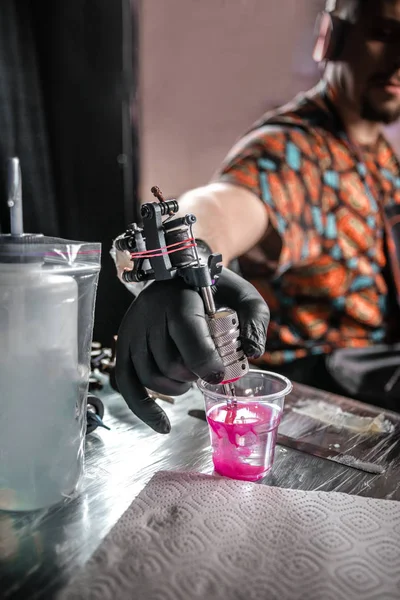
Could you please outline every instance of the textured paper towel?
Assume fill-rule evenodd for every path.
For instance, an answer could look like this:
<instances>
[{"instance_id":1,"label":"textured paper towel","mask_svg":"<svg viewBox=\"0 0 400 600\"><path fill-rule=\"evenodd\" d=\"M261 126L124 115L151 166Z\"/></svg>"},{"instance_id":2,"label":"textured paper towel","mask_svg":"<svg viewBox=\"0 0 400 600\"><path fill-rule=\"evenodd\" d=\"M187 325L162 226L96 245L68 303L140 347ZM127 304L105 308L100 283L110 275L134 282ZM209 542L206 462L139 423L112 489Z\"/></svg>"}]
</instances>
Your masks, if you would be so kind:
<instances>
[{"instance_id":1,"label":"textured paper towel","mask_svg":"<svg viewBox=\"0 0 400 600\"><path fill-rule=\"evenodd\" d=\"M193 600L400 600L400 503L332 493L285 490L197 474L160 472L149 483L106 538L83 572L61 595L62 600Z\"/></svg>"}]
</instances>

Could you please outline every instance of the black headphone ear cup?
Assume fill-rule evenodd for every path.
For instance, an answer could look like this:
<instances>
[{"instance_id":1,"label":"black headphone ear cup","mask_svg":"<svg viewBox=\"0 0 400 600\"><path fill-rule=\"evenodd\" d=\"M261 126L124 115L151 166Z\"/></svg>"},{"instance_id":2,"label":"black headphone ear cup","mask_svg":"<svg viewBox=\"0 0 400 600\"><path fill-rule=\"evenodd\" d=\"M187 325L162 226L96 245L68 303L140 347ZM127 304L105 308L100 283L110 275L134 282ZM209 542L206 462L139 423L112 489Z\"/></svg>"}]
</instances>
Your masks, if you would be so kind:
<instances>
[{"instance_id":1,"label":"black headphone ear cup","mask_svg":"<svg viewBox=\"0 0 400 600\"><path fill-rule=\"evenodd\" d=\"M333 61L341 58L344 48L346 37L346 32L349 30L350 26L348 22L334 15L331 15L332 28L331 41L330 56L329 60Z\"/></svg>"},{"instance_id":2,"label":"black headphone ear cup","mask_svg":"<svg viewBox=\"0 0 400 600\"><path fill-rule=\"evenodd\" d=\"M326 61L330 61L337 60L341 53L343 47L344 35L343 36L344 22L340 18L328 12L324 11L318 15L316 26L316 41L313 53L313 59L318 63Z\"/></svg>"}]
</instances>

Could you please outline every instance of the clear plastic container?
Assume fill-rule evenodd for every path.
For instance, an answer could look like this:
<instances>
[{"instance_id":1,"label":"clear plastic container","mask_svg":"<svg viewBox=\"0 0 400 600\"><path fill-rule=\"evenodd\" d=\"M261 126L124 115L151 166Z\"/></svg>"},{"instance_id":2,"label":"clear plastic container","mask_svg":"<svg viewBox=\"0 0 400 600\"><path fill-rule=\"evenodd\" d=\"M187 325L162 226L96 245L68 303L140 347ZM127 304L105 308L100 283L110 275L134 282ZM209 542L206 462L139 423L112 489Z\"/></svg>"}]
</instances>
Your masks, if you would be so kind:
<instances>
[{"instance_id":1,"label":"clear plastic container","mask_svg":"<svg viewBox=\"0 0 400 600\"><path fill-rule=\"evenodd\" d=\"M212 385L200 380L198 385L204 396L212 450L212 455L215 471L224 476L241 480L256 481L264 477L270 470L273 464L277 433L283 409L285 397L291 392L292 384L286 377L270 372L251 369L247 374L233 384L235 396L227 396L222 385Z\"/></svg>"},{"instance_id":2,"label":"clear plastic container","mask_svg":"<svg viewBox=\"0 0 400 600\"><path fill-rule=\"evenodd\" d=\"M100 246L32 236L26 243L10 243L6 236L0 236L0 510L33 510L48 507L72 496L78 485L83 469L86 420L86 400L90 369L90 349L93 327L94 303L100 263Z\"/></svg>"}]
</instances>

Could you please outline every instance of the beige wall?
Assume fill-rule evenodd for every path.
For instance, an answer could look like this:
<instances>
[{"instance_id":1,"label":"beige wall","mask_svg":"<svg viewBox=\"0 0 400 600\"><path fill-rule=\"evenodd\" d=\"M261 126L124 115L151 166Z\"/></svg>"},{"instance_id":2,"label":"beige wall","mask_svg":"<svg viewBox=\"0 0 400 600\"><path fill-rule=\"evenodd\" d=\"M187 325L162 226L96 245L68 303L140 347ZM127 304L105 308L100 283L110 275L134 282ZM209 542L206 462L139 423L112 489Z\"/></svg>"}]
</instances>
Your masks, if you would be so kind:
<instances>
[{"instance_id":1,"label":"beige wall","mask_svg":"<svg viewBox=\"0 0 400 600\"><path fill-rule=\"evenodd\" d=\"M141 81L141 144L142 202L149 199L149 188L158 184L167 196L175 196L192 187L206 183L236 138L267 109L288 100L297 92L312 86L317 77L316 69L310 57L315 16L322 4L321 0L142 0L141 19L141 57L140 61ZM398 131L391 135L398 143L400 136Z\"/></svg>"}]
</instances>

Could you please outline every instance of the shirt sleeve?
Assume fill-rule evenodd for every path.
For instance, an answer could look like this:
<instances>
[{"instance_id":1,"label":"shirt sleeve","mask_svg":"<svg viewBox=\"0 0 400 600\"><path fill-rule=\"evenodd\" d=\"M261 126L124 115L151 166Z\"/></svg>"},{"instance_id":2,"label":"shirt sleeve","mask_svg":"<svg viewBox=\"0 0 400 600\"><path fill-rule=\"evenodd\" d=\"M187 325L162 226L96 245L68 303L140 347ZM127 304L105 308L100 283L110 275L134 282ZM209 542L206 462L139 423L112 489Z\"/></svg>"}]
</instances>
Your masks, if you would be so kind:
<instances>
[{"instance_id":1,"label":"shirt sleeve","mask_svg":"<svg viewBox=\"0 0 400 600\"><path fill-rule=\"evenodd\" d=\"M292 132L281 128L265 126L243 137L229 153L216 177L216 181L229 183L241 186L256 194L263 202L268 213L270 223L282 240L282 248L277 270L284 270L306 263L320 254L323 235L325 230L321 199L322 189L320 168L316 159L307 133L298 129Z\"/></svg>"}]
</instances>

